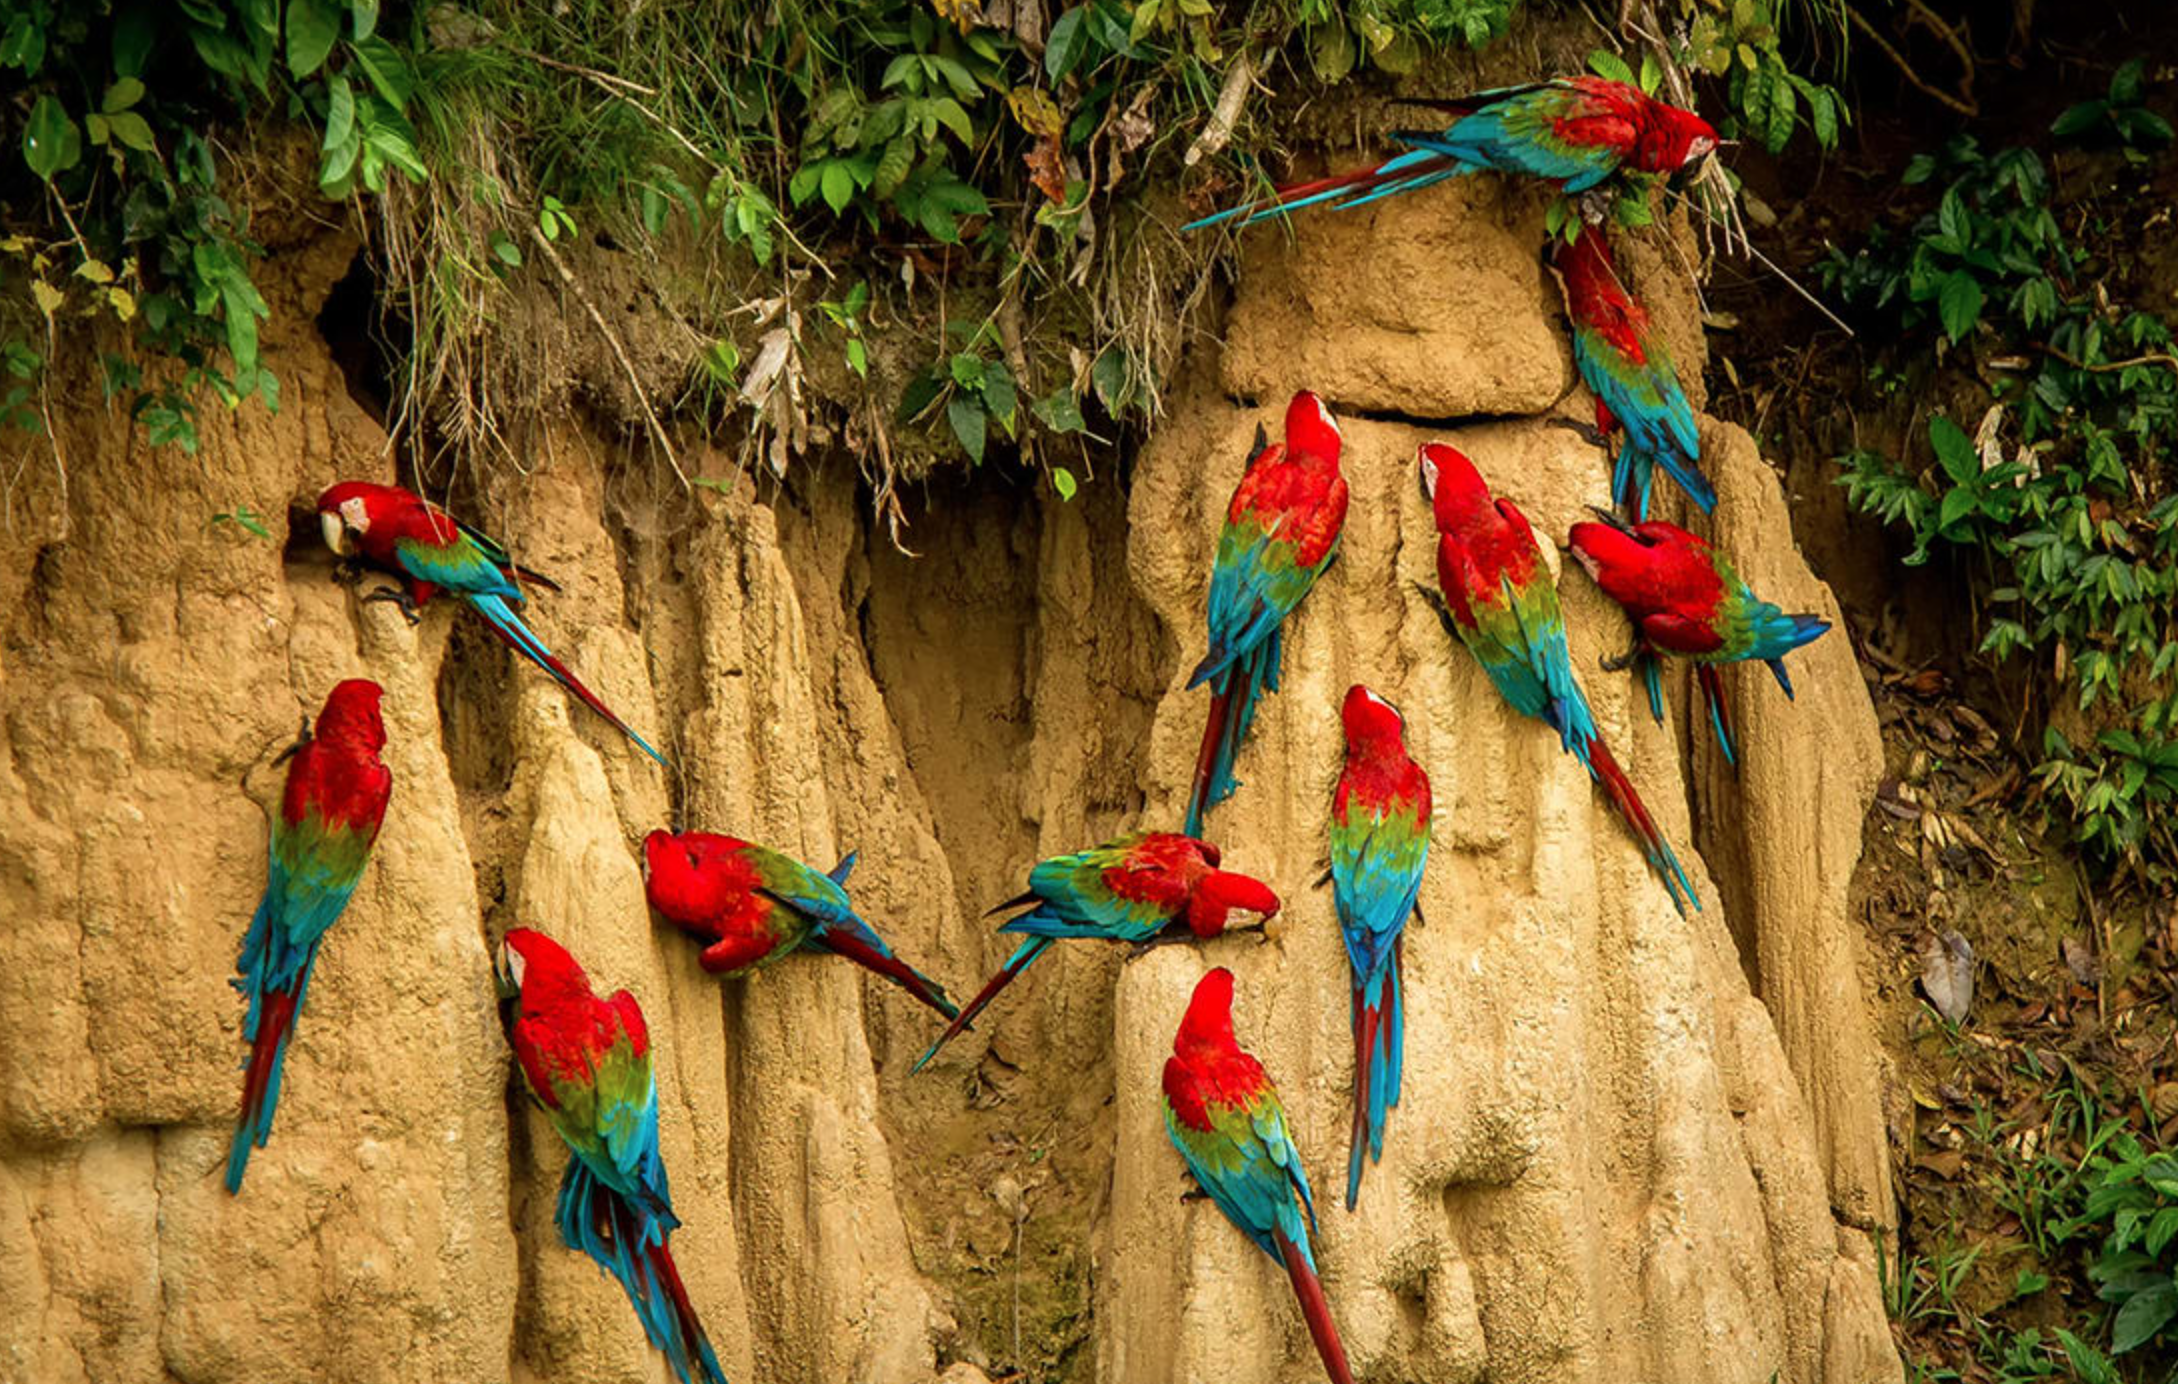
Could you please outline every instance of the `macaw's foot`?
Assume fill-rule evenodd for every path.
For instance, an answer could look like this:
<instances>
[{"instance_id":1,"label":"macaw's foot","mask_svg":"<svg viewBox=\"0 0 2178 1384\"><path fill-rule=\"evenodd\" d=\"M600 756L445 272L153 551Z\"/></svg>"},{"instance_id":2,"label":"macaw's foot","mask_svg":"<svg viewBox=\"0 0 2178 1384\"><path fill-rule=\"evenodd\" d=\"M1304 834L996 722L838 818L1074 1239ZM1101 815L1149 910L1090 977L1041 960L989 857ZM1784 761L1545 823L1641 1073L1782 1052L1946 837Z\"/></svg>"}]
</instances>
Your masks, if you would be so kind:
<instances>
[{"instance_id":1,"label":"macaw's foot","mask_svg":"<svg viewBox=\"0 0 2178 1384\"><path fill-rule=\"evenodd\" d=\"M362 603L390 603L397 606L410 626L419 625L421 618L417 603L408 591L394 587L381 587L361 598Z\"/></svg>"},{"instance_id":2,"label":"macaw's foot","mask_svg":"<svg viewBox=\"0 0 2178 1384\"><path fill-rule=\"evenodd\" d=\"M1160 933L1146 940L1134 943L1130 948L1125 960L1130 963L1161 947L1195 940L1191 932L1183 930Z\"/></svg>"},{"instance_id":3,"label":"macaw's foot","mask_svg":"<svg viewBox=\"0 0 2178 1384\"><path fill-rule=\"evenodd\" d=\"M1454 620L1448 603L1441 592L1417 580L1413 585L1415 590L1436 613L1447 634L1456 640L1459 638L1459 632Z\"/></svg>"},{"instance_id":4,"label":"macaw's foot","mask_svg":"<svg viewBox=\"0 0 2178 1384\"><path fill-rule=\"evenodd\" d=\"M1643 653L1643 644L1637 638L1622 655L1600 657L1599 662L1600 667L1607 672L1620 672L1629 669Z\"/></svg>"},{"instance_id":5,"label":"macaw's foot","mask_svg":"<svg viewBox=\"0 0 2178 1384\"><path fill-rule=\"evenodd\" d=\"M1186 1203L1208 1199L1208 1193L1198 1185L1182 1193L1179 1199L1182 1203Z\"/></svg>"},{"instance_id":6,"label":"macaw's foot","mask_svg":"<svg viewBox=\"0 0 2178 1384\"><path fill-rule=\"evenodd\" d=\"M1609 451L1609 441L1604 432L1592 423L1583 420L1561 417L1554 417L1548 420L1549 425L1573 432L1591 445L1603 450Z\"/></svg>"},{"instance_id":7,"label":"macaw's foot","mask_svg":"<svg viewBox=\"0 0 2178 1384\"><path fill-rule=\"evenodd\" d=\"M302 716L297 738L277 755L272 763L275 768L295 755L312 740L309 715L306 711Z\"/></svg>"},{"instance_id":8,"label":"macaw's foot","mask_svg":"<svg viewBox=\"0 0 2178 1384\"><path fill-rule=\"evenodd\" d=\"M366 569L361 559L355 555L336 559L332 572L333 579L337 584L348 587L353 587L363 579Z\"/></svg>"}]
</instances>

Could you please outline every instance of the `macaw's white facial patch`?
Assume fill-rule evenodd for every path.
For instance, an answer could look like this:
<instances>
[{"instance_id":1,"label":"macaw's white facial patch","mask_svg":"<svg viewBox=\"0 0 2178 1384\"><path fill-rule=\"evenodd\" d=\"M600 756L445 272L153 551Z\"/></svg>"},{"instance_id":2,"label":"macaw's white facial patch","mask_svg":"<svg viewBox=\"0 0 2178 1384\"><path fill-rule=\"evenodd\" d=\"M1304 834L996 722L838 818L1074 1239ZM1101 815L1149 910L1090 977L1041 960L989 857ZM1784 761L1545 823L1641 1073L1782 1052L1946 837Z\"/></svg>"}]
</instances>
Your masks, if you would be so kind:
<instances>
[{"instance_id":1,"label":"macaw's white facial patch","mask_svg":"<svg viewBox=\"0 0 2178 1384\"><path fill-rule=\"evenodd\" d=\"M1371 703L1389 713L1403 725L1403 718L1396 708L1369 689L1364 687L1362 691L1364 698Z\"/></svg>"},{"instance_id":2,"label":"macaw's white facial patch","mask_svg":"<svg viewBox=\"0 0 2178 1384\"><path fill-rule=\"evenodd\" d=\"M1310 394L1310 400L1314 407L1320 422L1343 440L1343 436L1338 427L1336 421L1320 397Z\"/></svg>"},{"instance_id":3,"label":"macaw's white facial patch","mask_svg":"<svg viewBox=\"0 0 2178 1384\"><path fill-rule=\"evenodd\" d=\"M517 991L522 986L527 964L519 952L503 943L501 950L501 970Z\"/></svg>"},{"instance_id":4,"label":"macaw's white facial patch","mask_svg":"<svg viewBox=\"0 0 2178 1384\"><path fill-rule=\"evenodd\" d=\"M368 509L362 497L354 497L342 503L340 507L341 513L348 526L358 535L368 532L370 525Z\"/></svg>"},{"instance_id":5,"label":"macaw's white facial patch","mask_svg":"<svg viewBox=\"0 0 2178 1384\"><path fill-rule=\"evenodd\" d=\"M1690 145L1687 159L1689 163L1704 157L1713 151L1717 146L1717 140L1710 136L1701 136L1694 139Z\"/></svg>"},{"instance_id":6,"label":"macaw's white facial patch","mask_svg":"<svg viewBox=\"0 0 2178 1384\"><path fill-rule=\"evenodd\" d=\"M1426 496L1433 500L1438 481L1438 468L1426 445L1418 454L1422 484Z\"/></svg>"}]
</instances>

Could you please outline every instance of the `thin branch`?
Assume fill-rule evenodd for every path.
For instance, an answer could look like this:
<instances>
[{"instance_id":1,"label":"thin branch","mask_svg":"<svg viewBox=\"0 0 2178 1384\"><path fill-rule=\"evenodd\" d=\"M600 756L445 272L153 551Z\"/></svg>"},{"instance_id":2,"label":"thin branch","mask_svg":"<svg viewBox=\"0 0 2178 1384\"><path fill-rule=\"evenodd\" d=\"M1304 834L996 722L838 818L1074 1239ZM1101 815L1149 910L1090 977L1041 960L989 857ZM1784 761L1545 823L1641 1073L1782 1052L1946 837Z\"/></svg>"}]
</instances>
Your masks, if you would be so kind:
<instances>
[{"instance_id":1,"label":"thin branch","mask_svg":"<svg viewBox=\"0 0 2178 1384\"><path fill-rule=\"evenodd\" d=\"M1819 298L1743 237L1740 248L1751 258L1775 275L1820 312L1850 338L1857 335L1850 326L1839 317ZM1669 195L1700 211L1706 216L1713 216L1706 207L1681 193L1667 188Z\"/></svg>"},{"instance_id":2,"label":"thin branch","mask_svg":"<svg viewBox=\"0 0 2178 1384\"><path fill-rule=\"evenodd\" d=\"M2095 364L2082 361L2057 348L2041 343L2030 343L2038 350L2074 368L2097 373L2113 372L2141 365L2161 364L2178 373L2178 356L2164 353L2149 353L2121 361Z\"/></svg>"},{"instance_id":3,"label":"thin branch","mask_svg":"<svg viewBox=\"0 0 2178 1384\"><path fill-rule=\"evenodd\" d=\"M658 89L591 68L554 59L531 50L514 50L517 55L551 68L587 78L612 88L620 88L651 97L659 95Z\"/></svg>"},{"instance_id":4,"label":"thin branch","mask_svg":"<svg viewBox=\"0 0 2178 1384\"><path fill-rule=\"evenodd\" d=\"M1922 78L1898 49L1894 46L1856 9L1848 9L1851 20L1891 61L1912 85L1952 109L1969 117L1979 116L1978 105L1969 98L1943 91ZM1962 88L1971 82L1974 68L1970 65L1962 76Z\"/></svg>"},{"instance_id":5,"label":"thin branch","mask_svg":"<svg viewBox=\"0 0 2178 1384\"><path fill-rule=\"evenodd\" d=\"M1243 48L1230 67L1210 117L1183 157L1183 167L1194 167L1203 157L1215 155L1223 149L1232 137L1254 79L1254 62L1250 52Z\"/></svg>"},{"instance_id":6,"label":"thin branch","mask_svg":"<svg viewBox=\"0 0 2178 1384\"><path fill-rule=\"evenodd\" d=\"M617 334L612 330L586 289L566 265L538 225L532 223L529 228L530 236L583 307L626 374L651 433L665 454L671 468L685 490L692 491L693 487L678 459L677 452L652 407L636 370Z\"/></svg>"}]
</instances>

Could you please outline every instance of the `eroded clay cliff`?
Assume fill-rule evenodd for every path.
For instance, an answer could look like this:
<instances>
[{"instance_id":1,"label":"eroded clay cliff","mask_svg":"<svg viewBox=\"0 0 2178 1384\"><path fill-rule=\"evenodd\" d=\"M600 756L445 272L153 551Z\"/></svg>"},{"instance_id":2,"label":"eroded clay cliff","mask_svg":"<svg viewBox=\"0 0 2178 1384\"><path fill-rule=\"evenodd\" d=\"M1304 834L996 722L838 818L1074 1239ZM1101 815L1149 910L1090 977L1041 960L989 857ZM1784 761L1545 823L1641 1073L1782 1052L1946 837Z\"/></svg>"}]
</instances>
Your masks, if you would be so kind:
<instances>
[{"instance_id":1,"label":"eroded clay cliff","mask_svg":"<svg viewBox=\"0 0 2178 1384\"><path fill-rule=\"evenodd\" d=\"M688 495L572 417L522 438L528 473L495 470L462 497L568 590L537 600L537 627L604 697L676 759L672 780L447 609L411 630L389 606L361 606L284 516L335 477L396 478L381 429L356 401L312 319L356 247L332 232L276 246L270 352L286 386L280 415L205 413L201 455L148 450L84 376L62 382L67 498L41 449L25 454L0 565L0 1359L0 1381L664 1380L617 1288L549 1230L561 1151L511 1087L486 965L491 940L518 919L567 941L602 985L633 988L651 1016L684 1273L736 1382L923 1381L948 1360L1105 1382L1311 1379L1316 1365L1280 1274L1185 1186L1157 1114L1156 1077L1189 989L1206 964L1236 969L1240 1034L1277 1077L1320 1188L1341 1181L1350 1061L1344 965L1319 871L1344 688L1365 679L1401 706L1437 789L1438 846L1408 949L1408 1091L1355 1216L1327 1196L1318 1258L1357 1367L1369 1380L1848 1384L1897 1378L1867 1233L1889 1214L1875 1069L1843 897L1877 763L1874 722L1842 636L1810 648L1789 705L1767 679L1731 674L1748 746L1736 779L1687 728L1680 682L1666 728L1594 660L1622 639L1620 618L1576 571L1561 576L1576 657L1605 730L1694 874L1708 908L1682 920L1552 737L1510 716L1413 588L1434 575L1413 447L1448 436L1553 535L1606 495L1598 453L1545 416L1580 413L1554 289L1540 263L1542 202L1479 178L1365 212L1252 235L1221 350L1197 352L1148 446L1069 505L1003 474L933 479L916 499L910 559L871 526L851 458L809 458L783 484ZM964 993L1004 954L981 915L1040 856L1177 816L1203 707L1186 691L1215 529L1252 432L1305 383L1344 413L1353 504L1343 556L1289 631L1284 689L1267 703L1210 834L1289 901L1274 930L1124 964L1113 950L1059 947L926 1075L907 1077L930 1016L844 963L807 957L724 987L644 911L635 842L668 820L756 837L825 864L858 846L857 901L904 953ZM383 682L396 794L373 866L325 950L293 1048L274 1137L233 1199L217 1179L238 1089L240 1002L226 983L262 874L271 757L337 678ZM1794 550L1778 482L1742 433L1708 427L1720 539L1773 600L1835 613ZM1678 254L1635 258L1684 363L1701 357ZM271 542L209 517L241 504L271 519Z\"/></svg>"}]
</instances>

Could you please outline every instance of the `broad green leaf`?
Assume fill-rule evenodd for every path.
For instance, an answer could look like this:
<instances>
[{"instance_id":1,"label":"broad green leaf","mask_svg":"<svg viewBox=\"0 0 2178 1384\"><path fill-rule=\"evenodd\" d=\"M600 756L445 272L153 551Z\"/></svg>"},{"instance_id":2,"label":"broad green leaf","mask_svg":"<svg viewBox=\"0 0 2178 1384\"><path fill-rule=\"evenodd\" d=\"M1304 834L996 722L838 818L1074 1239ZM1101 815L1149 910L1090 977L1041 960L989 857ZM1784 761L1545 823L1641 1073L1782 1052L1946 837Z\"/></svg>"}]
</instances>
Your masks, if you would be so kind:
<instances>
[{"instance_id":1,"label":"broad green leaf","mask_svg":"<svg viewBox=\"0 0 2178 1384\"><path fill-rule=\"evenodd\" d=\"M1984 303L1983 289L1973 274L1965 270L1957 270L1948 275L1941 284L1938 295L1939 314L1946 335L1955 343L1963 343L1979 321Z\"/></svg>"},{"instance_id":2,"label":"broad green leaf","mask_svg":"<svg viewBox=\"0 0 2178 1384\"><path fill-rule=\"evenodd\" d=\"M1973 512L1976 506L1976 495L1971 489L1962 486L1951 489L1944 497L1939 514L1939 528L1948 529L1960 519Z\"/></svg>"},{"instance_id":3,"label":"broad green leaf","mask_svg":"<svg viewBox=\"0 0 2178 1384\"><path fill-rule=\"evenodd\" d=\"M821 191L825 201L835 214L843 212L856 194L855 178L844 160L831 160L824 165L821 180Z\"/></svg>"},{"instance_id":4,"label":"broad green leaf","mask_svg":"<svg viewBox=\"0 0 2178 1384\"><path fill-rule=\"evenodd\" d=\"M287 0L286 27L286 53L290 74L299 80L312 75L323 65L339 37L345 15L336 0Z\"/></svg>"},{"instance_id":5,"label":"broad green leaf","mask_svg":"<svg viewBox=\"0 0 2178 1384\"><path fill-rule=\"evenodd\" d=\"M948 403L947 416L952 432L974 463L980 464L984 457L987 435L987 416L978 402L963 395L957 395Z\"/></svg>"},{"instance_id":6,"label":"broad green leaf","mask_svg":"<svg viewBox=\"0 0 2178 1384\"><path fill-rule=\"evenodd\" d=\"M1048 430L1058 435L1085 431L1085 425L1078 398L1067 388L1063 386L1052 394L1032 403L1032 411Z\"/></svg>"},{"instance_id":7,"label":"broad green leaf","mask_svg":"<svg viewBox=\"0 0 2178 1384\"><path fill-rule=\"evenodd\" d=\"M133 111L123 111L104 117L114 138L127 147L143 152L153 152L156 143L152 130L144 118Z\"/></svg>"},{"instance_id":8,"label":"broad green leaf","mask_svg":"<svg viewBox=\"0 0 2178 1384\"><path fill-rule=\"evenodd\" d=\"M1071 501L1077 492L1077 484L1075 478L1069 469L1064 467L1055 467L1052 472L1052 480L1054 488L1063 501Z\"/></svg>"},{"instance_id":9,"label":"broad green leaf","mask_svg":"<svg viewBox=\"0 0 2178 1384\"><path fill-rule=\"evenodd\" d=\"M32 107L24 129L23 146L25 161L35 175L46 181L76 166L81 158L81 135L75 123L52 95L42 95Z\"/></svg>"},{"instance_id":10,"label":"broad green leaf","mask_svg":"<svg viewBox=\"0 0 2178 1384\"><path fill-rule=\"evenodd\" d=\"M144 84L132 75L119 79L107 88L101 103L101 112L110 115L129 110L141 100L145 91Z\"/></svg>"},{"instance_id":11,"label":"broad green leaf","mask_svg":"<svg viewBox=\"0 0 2178 1384\"><path fill-rule=\"evenodd\" d=\"M1309 29L1308 40L1311 63L1318 78L1327 84L1335 84L1351 73L1357 61L1359 46L1345 24L1335 19Z\"/></svg>"},{"instance_id":12,"label":"broad green leaf","mask_svg":"<svg viewBox=\"0 0 2178 1384\"><path fill-rule=\"evenodd\" d=\"M1937 415L1930 420L1929 429L1931 445L1943 470L1956 486L1968 486L1978 478L1980 471L1980 455L1972 440L1948 417Z\"/></svg>"},{"instance_id":13,"label":"broad green leaf","mask_svg":"<svg viewBox=\"0 0 2178 1384\"><path fill-rule=\"evenodd\" d=\"M1606 49L1599 49L1589 52L1587 64L1591 71L1607 80L1632 85L1636 80L1634 72L1618 54Z\"/></svg>"},{"instance_id":14,"label":"broad green leaf","mask_svg":"<svg viewBox=\"0 0 2178 1384\"><path fill-rule=\"evenodd\" d=\"M27 77L34 77L42 65L46 45L44 28L28 14L16 15L5 31L0 31L0 66L17 68Z\"/></svg>"},{"instance_id":15,"label":"broad green leaf","mask_svg":"<svg viewBox=\"0 0 2178 1384\"><path fill-rule=\"evenodd\" d=\"M1053 24L1047 37L1044 58L1046 72L1054 82L1065 79L1081 62L1086 55L1090 37L1083 18L1091 6L1085 3L1064 11Z\"/></svg>"},{"instance_id":16,"label":"broad green leaf","mask_svg":"<svg viewBox=\"0 0 2178 1384\"><path fill-rule=\"evenodd\" d=\"M380 0L350 0L349 8L353 26L353 38L358 41L368 39L374 31L380 12Z\"/></svg>"},{"instance_id":17,"label":"broad green leaf","mask_svg":"<svg viewBox=\"0 0 2178 1384\"><path fill-rule=\"evenodd\" d=\"M2153 1339L2178 1312L2178 1286L2167 1280L2159 1285L2136 1293L2119 1308L2112 1321L2111 1354L2121 1355Z\"/></svg>"},{"instance_id":18,"label":"broad green leaf","mask_svg":"<svg viewBox=\"0 0 2178 1384\"><path fill-rule=\"evenodd\" d=\"M404 108L412 93L413 78L406 62L383 38L360 39L350 45L351 50L378 93L398 111Z\"/></svg>"}]
</instances>

